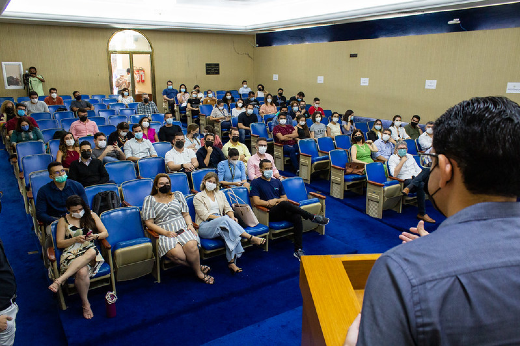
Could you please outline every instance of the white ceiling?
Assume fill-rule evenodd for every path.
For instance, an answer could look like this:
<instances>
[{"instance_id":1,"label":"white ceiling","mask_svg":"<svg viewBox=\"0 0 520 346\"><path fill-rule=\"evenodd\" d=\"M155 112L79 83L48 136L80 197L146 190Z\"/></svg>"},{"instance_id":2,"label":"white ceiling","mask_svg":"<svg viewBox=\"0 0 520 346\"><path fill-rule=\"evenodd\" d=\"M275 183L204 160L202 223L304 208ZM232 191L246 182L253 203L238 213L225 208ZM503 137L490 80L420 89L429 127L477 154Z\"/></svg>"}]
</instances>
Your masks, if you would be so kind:
<instances>
[{"instance_id":1,"label":"white ceiling","mask_svg":"<svg viewBox=\"0 0 520 346\"><path fill-rule=\"evenodd\" d=\"M145 0L55 0L51 1L41 0L0 0L0 12L6 3L9 3L0 17L0 21L46 24L78 25L169 30L202 30L250 33L302 27L324 24L340 23L388 17L403 16L426 12L432 12L515 2L518 1L484 0L467 0L463 1L445 0L366 0L362 1L346 0Z\"/></svg>"}]
</instances>

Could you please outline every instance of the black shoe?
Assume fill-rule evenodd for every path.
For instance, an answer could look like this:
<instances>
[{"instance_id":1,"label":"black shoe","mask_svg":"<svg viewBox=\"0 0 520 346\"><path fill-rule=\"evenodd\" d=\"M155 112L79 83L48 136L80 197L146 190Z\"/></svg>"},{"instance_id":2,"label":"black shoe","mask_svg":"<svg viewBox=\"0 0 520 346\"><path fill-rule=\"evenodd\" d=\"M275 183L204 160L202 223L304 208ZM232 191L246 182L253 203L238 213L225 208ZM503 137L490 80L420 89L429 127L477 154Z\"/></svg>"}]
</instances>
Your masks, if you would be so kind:
<instances>
[{"instance_id":1,"label":"black shoe","mask_svg":"<svg viewBox=\"0 0 520 346\"><path fill-rule=\"evenodd\" d=\"M329 218L324 217L326 216L319 215L315 215L312 221L313 222L323 225L325 225L329 223Z\"/></svg>"},{"instance_id":2,"label":"black shoe","mask_svg":"<svg viewBox=\"0 0 520 346\"><path fill-rule=\"evenodd\" d=\"M301 249L297 249L293 254L293 256L297 258L300 262L301 260L301 256L305 255L304 251Z\"/></svg>"}]
</instances>

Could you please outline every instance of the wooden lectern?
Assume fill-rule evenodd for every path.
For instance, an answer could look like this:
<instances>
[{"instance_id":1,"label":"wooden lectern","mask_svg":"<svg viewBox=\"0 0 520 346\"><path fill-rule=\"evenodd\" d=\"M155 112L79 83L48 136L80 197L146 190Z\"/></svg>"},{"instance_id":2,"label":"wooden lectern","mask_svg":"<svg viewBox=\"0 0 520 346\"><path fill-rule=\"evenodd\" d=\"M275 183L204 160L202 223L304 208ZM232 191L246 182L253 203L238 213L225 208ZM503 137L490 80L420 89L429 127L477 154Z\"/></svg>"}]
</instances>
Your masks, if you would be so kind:
<instances>
[{"instance_id":1,"label":"wooden lectern","mask_svg":"<svg viewBox=\"0 0 520 346\"><path fill-rule=\"evenodd\" d=\"M303 299L302 334L302 345L316 345L339 346L343 345L349 327L361 310L365 286L372 267L380 254L363 254L361 255L343 255L305 256L301 257L300 272L300 287Z\"/></svg>"}]
</instances>

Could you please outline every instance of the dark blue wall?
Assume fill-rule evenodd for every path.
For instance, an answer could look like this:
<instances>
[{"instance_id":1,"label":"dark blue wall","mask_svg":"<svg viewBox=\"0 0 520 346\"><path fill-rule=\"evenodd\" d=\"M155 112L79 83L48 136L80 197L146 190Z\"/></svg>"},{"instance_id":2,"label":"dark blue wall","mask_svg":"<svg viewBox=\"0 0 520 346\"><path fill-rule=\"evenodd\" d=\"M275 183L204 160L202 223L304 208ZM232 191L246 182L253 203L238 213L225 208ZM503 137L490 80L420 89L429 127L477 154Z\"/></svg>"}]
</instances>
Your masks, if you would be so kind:
<instances>
[{"instance_id":1,"label":"dark blue wall","mask_svg":"<svg viewBox=\"0 0 520 346\"><path fill-rule=\"evenodd\" d=\"M433 13L395 18L308 28L274 32L256 35L256 42L258 47L311 43L358 40L363 39L373 39L378 38L458 32L466 30L470 31L520 27L520 3L494 6L462 10ZM456 18L460 19L462 25L448 25L448 21Z\"/></svg>"}]
</instances>

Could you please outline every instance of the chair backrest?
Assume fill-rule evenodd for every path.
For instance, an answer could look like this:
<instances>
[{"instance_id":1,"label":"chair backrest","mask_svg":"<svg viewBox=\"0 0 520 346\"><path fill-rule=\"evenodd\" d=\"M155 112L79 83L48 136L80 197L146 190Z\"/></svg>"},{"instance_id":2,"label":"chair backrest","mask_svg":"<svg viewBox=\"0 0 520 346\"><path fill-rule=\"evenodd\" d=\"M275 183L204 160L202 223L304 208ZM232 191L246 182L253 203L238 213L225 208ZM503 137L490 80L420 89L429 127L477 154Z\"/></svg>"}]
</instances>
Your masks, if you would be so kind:
<instances>
[{"instance_id":1,"label":"chair backrest","mask_svg":"<svg viewBox=\"0 0 520 346\"><path fill-rule=\"evenodd\" d=\"M49 129L43 130L41 131L44 139L44 142L47 143L52 139L54 135L57 131L61 131L63 129L59 128L54 128L56 129Z\"/></svg>"},{"instance_id":2,"label":"chair backrest","mask_svg":"<svg viewBox=\"0 0 520 346\"><path fill-rule=\"evenodd\" d=\"M135 114L136 113L136 109L132 108L127 108L125 109L119 109L119 114L121 115L130 116Z\"/></svg>"},{"instance_id":3,"label":"chair backrest","mask_svg":"<svg viewBox=\"0 0 520 346\"><path fill-rule=\"evenodd\" d=\"M139 175L143 178L150 178L154 179L157 174L162 173L166 173L165 166L165 159L162 157L151 157L149 158L143 158L138 161Z\"/></svg>"},{"instance_id":4,"label":"chair backrest","mask_svg":"<svg viewBox=\"0 0 520 346\"><path fill-rule=\"evenodd\" d=\"M303 201L308 199L307 191L303 179L299 177L290 177L292 178L287 178L282 181L283 186L288 199L292 200L299 203Z\"/></svg>"},{"instance_id":5,"label":"chair backrest","mask_svg":"<svg viewBox=\"0 0 520 346\"><path fill-rule=\"evenodd\" d=\"M51 154L37 154L35 155L29 155L22 158L21 163L21 169L23 172L26 186L29 186L29 174L35 171L46 170L48 165L53 161Z\"/></svg>"},{"instance_id":6,"label":"chair backrest","mask_svg":"<svg viewBox=\"0 0 520 346\"><path fill-rule=\"evenodd\" d=\"M96 117L96 112L93 110L87 110L87 114L89 118Z\"/></svg>"},{"instance_id":7,"label":"chair backrest","mask_svg":"<svg viewBox=\"0 0 520 346\"><path fill-rule=\"evenodd\" d=\"M90 95L86 94L82 94L81 97L82 100L88 100L90 99Z\"/></svg>"},{"instance_id":8,"label":"chair backrest","mask_svg":"<svg viewBox=\"0 0 520 346\"><path fill-rule=\"evenodd\" d=\"M238 117L233 117L231 118L232 126L233 127L237 127L238 125Z\"/></svg>"},{"instance_id":9,"label":"chair backrest","mask_svg":"<svg viewBox=\"0 0 520 346\"><path fill-rule=\"evenodd\" d=\"M109 235L107 239L110 244L114 245L122 242L145 237L139 208L135 207L128 207L126 208L117 208L102 213L100 218L107 230ZM120 226L124 224L124 228Z\"/></svg>"},{"instance_id":10,"label":"chair backrest","mask_svg":"<svg viewBox=\"0 0 520 346\"><path fill-rule=\"evenodd\" d=\"M415 140L410 139L406 139L405 142L407 143L408 151L407 149L408 154L414 155L418 155L418 153Z\"/></svg>"},{"instance_id":11,"label":"chair backrest","mask_svg":"<svg viewBox=\"0 0 520 346\"><path fill-rule=\"evenodd\" d=\"M57 109L61 108L65 108L67 106L63 105L48 105L49 112L52 114L54 114L57 110Z\"/></svg>"},{"instance_id":12,"label":"chair backrest","mask_svg":"<svg viewBox=\"0 0 520 346\"><path fill-rule=\"evenodd\" d=\"M95 112L99 114L100 109L101 110L105 110L107 109L107 105L103 103L96 103L98 104L93 104Z\"/></svg>"},{"instance_id":13,"label":"chair backrest","mask_svg":"<svg viewBox=\"0 0 520 346\"><path fill-rule=\"evenodd\" d=\"M217 173L216 169L206 168L204 169L196 170L192 172L191 177L193 185L193 189L197 191L198 192L200 192L200 188L202 181L204 177L207 173L212 172Z\"/></svg>"},{"instance_id":14,"label":"chair backrest","mask_svg":"<svg viewBox=\"0 0 520 346\"><path fill-rule=\"evenodd\" d=\"M379 183L384 184L387 180L387 178L383 164L379 162L375 162L366 165L366 170L367 180L370 181Z\"/></svg>"},{"instance_id":15,"label":"chair backrest","mask_svg":"<svg viewBox=\"0 0 520 346\"><path fill-rule=\"evenodd\" d=\"M88 141L91 145L92 148L95 148L94 137L92 136L83 136L85 137L81 137L78 139L78 143L82 143L84 141Z\"/></svg>"},{"instance_id":16,"label":"chair backrest","mask_svg":"<svg viewBox=\"0 0 520 346\"><path fill-rule=\"evenodd\" d=\"M71 128L72 123L78 120L77 118L64 118L66 119L61 119L60 124L62 129L63 128L66 132L70 131L70 126Z\"/></svg>"},{"instance_id":17,"label":"chair backrest","mask_svg":"<svg viewBox=\"0 0 520 346\"><path fill-rule=\"evenodd\" d=\"M106 118L98 116L94 116L96 117L89 117L89 120L94 121L98 126L105 125L106 123Z\"/></svg>"},{"instance_id":18,"label":"chair backrest","mask_svg":"<svg viewBox=\"0 0 520 346\"><path fill-rule=\"evenodd\" d=\"M160 113L155 113L151 115L152 119L152 121L156 121L162 123L160 124L164 123L164 114Z\"/></svg>"},{"instance_id":19,"label":"chair backrest","mask_svg":"<svg viewBox=\"0 0 520 346\"><path fill-rule=\"evenodd\" d=\"M117 183L120 186L123 182L133 180L137 178L135 168L133 162L129 161L118 161L114 162L109 162L104 165L109 175L110 179Z\"/></svg>"},{"instance_id":20,"label":"chair backrest","mask_svg":"<svg viewBox=\"0 0 520 346\"><path fill-rule=\"evenodd\" d=\"M52 139L48 142L49 152L53 158L53 160L56 160L57 156L57 152L59 151L60 140L58 139Z\"/></svg>"},{"instance_id":21,"label":"chair backrest","mask_svg":"<svg viewBox=\"0 0 520 346\"><path fill-rule=\"evenodd\" d=\"M35 171L30 173L29 176L29 180L34 200L35 202L37 198L37 194L40 188L46 184L52 181L46 168L45 170Z\"/></svg>"},{"instance_id":22,"label":"chair backrest","mask_svg":"<svg viewBox=\"0 0 520 346\"><path fill-rule=\"evenodd\" d=\"M64 101L67 100L72 100L72 96L70 95L60 95L60 96Z\"/></svg>"},{"instance_id":23,"label":"chair backrest","mask_svg":"<svg viewBox=\"0 0 520 346\"><path fill-rule=\"evenodd\" d=\"M4 101L8 101L6 100L13 102L14 104L14 98L12 97L0 97L0 103L1 105Z\"/></svg>"},{"instance_id":24,"label":"chair backrest","mask_svg":"<svg viewBox=\"0 0 520 346\"><path fill-rule=\"evenodd\" d=\"M23 157L31 155L42 154L46 153L45 152L45 144L39 141L29 141L25 142L17 143L16 147L17 157L20 163L21 163Z\"/></svg>"},{"instance_id":25,"label":"chair backrest","mask_svg":"<svg viewBox=\"0 0 520 346\"><path fill-rule=\"evenodd\" d=\"M350 149L352 145L351 143L351 139L349 135L339 135L335 137L336 148L337 147L338 149L342 149L349 150Z\"/></svg>"},{"instance_id":26,"label":"chair backrest","mask_svg":"<svg viewBox=\"0 0 520 346\"><path fill-rule=\"evenodd\" d=\"M313 124L312 118L307 118L306 121L308 127L310 128Z\"/></svg>"},{"instance_id":27,"label":"chair backrest","mask_svg":"<svg viewBox=\"0 0 520 346\"><path fill-rule=\"evenodd\" d=\"M369 131L368 124L365 122L358 122L353 125L357 128L355 129L359 129L364 133L365 133Z\"/></svg>"},{"instance_id":28,"label":"chair backrest","mask_svg":"<svg viewBox=\"0 0 520 346\"><path fill-rule=\"evenodd\" d=\"M107 138L112 132L116 131L116 126L112 125L98 125L98 129L100 133L101 131Z\"/></svg>"},{"instance_id":29,"label":"chair backrest","mask_svg":"<svg viewBox=\"0 0 520 346\"><path fill-rule=\"evenodd\" d=\"M167 142L154 142L152 144L157 153L158 156L162 158L165 158L166 153L170 150L172 149L172 147L171 143Z\"/></svg>"},{"instance_id":30,"label":"chair backrest","mask_svg":"<svg viewBox=\"0 0 520 346\"><path fill-rule=\"evenodd\" d=\"M230 91L232 95L236 102L240 97L240 95L237 90L232 90Z\"/></svg>"},{"instance_id":31,"label":"chair backrest","mask_svg":"<svg viewBox=\"0 0 520 346\"><path fill-rule=\"evenodd\" d=\"M56 112L53 114L54 118L55 119L59 122L63 119L67 119L74 118L74 113L71 111L59 111L61 112Z\"/></svg>"},{"instance_id":32,"label":"chair backrest","mask_svg":"<svg viewBox=\"0 0 520 346\"><path fill-rule=\"evenodd\" d=\"M101 100L99 99L92 99L92 98L88 100L92 105L99 104Z\"/></svg>"},{"instance_id":33,"label":"chair backrest","mask_svg":"<svg viewBox=\"0 0 520 346\"><path fill-rule=\"evenodd\" d=\"M319 150L321 151L328 152L335 149L335 145L333 139L329 137L320 137L322 138L318 138L317 142Z\"/></svg>"},{"instance_id":34,"label":"chair backrest","mask_svg":"<svg viewBox=\"0 0 520 346\"><path fill-rule=\"evenodd\" d=\"M300 153L311 155L313 157L318 157L319 155L317 145L314 139L309 138L307 139L303 139L298 142L299 149Z\"/></svg>"},{"instance_id":35,"label":"chair backrest","mask_svg":"<svg viewBox=\"0 0 520 346\"><path fill-rule=\"evenodd\" d=\"M331 116L332 118L332 111L330 110L324 110L324 116L329 119Z\"/></svg>"},{"instance_id":36,"label":"chair backrest","mask_svg":"<svg viewBox=\"0 0 520 346\"><path fill-rule=\"evenodd\" d=\"M63 253L63 249L57 247L57 243L56 239L57 235L57 227L58 221L54 221L51 225L51 232L53 247L54 247L55 257L57 262L56 262L58 266L58 270L60 269L60 265L61 255Z\"/></svg>"},{"instance_id":37,"label":"chair backrest","mask_svg":"<svg viewBox=\"0 0 520 346\"><path fill-rule=\"evenodd\" d=\"M417 164L420 168L422 168L421 164L421 160L419 155L413 155L414 158Z\"/></svg>"},{"instance_id":38,"label":"chair backrest","mask_svg":"<svg viewBox=\"0 0 520 346\"><path fill-rule=\"evenodd\" d=\"M91 186L85 187L85 191L87 198L87 202L90 208L92 208L93 200L95 195L100 192L108 191L112 191L116 193L119 197L119 190L117 184L110 183L106 183L106 184L93 185Z\"/></svg>"},{"instance_id":39,"label":"chair backrest","mask_svg":"<svg viewBox=\"0 0 520 346\"><path fill-rule=\"evenodd\" d=\"M71 99L64 99L64 105L67 106L65 107L70 109L71 104L73 100Z\"/></svg>"},{"instance_id":40,"label":"chair backrest","mask_svg":"<svg viewBox=\"0 0 520 346\"><path fill-rule=\"evenodd\" d=\"M150 195L153 185L153 179L147 178L145 179L137 179L125 182L121 184L122 194L123 200L133 206L138 206L136 207L142 208L143 203L146 196Z\"/></svg>"},{"instance_id":41,"label":"chair backrest","mask_svg":"<svg viewBox=\"0 0 520 346\"><path fill-rule=\"evenodd\" d=\"M140 120L143 116L144 118L144 115L140 115L132 114L129 116L130 123L139 123Z\"/></svg>"},{"instance_id":42,"label":"chair backrest","mask_svg":"<svg viewBox=\"0 0 520 346\"><path fill-rule=\"evenodd\" d=\"M232 205L233 201L230 197L230 196L233 192L239 199L241 199L240 203L242 203L242 201L247 204L251 206L249 194L249 190L245 187L235 187L231 188L225 189L222 190L226 196L227 199L230 205Z\"/></svg>"},{"instance_id":43,"label":"chair backrest","mask_svg":"<svg viewBox=\"0 0 520 346\"><path fill-rule=\"evenodd\" d=\"M201 105L199 109L201 115L202 114L208 116L210 115L213 109L213 106L211 105Z\"/></svg>"},{"instance_id":44,"label":"chair backrest","mask_svg":"<svg viewBox=\"0 0 520 346\"><path fill-rule=\"evenodd\" d=\"M188 179L186 174L181 172L176 172L174 173L169 173L168 176L169 176L171 181L172 191L178 191L182 193L186 196L190 194L191 192L189 186Z\"/></svg>"},{"instance_id":45,"label":"chair backrest","mask_svg":"<svg viewBox=\"0 0 520 346\"><path fill-rule=\"evenodd\" d=\"M108 119L108 123L112 125L117 126L119 123L124 122L128 122L128 120L127 116L121 115L118 115L114 116L110 116Z\"/></svg>"},{"instance_id":46,"label":"chair backrest","mask_svg":"<svg viewBox=\"0 0 520 346\"><path fill-rule=\"evenodd\" d=\"M102 103L108 105L108 104L116 102L117 101L113 101L115 100L111 98L105 98L101 100Z\"/></svg>"},{"instance_id":47,"label":"chair backrest","mask_svg":"<svg viewBox=\"0 0 520 346\"><path fill-rule=\"evenodd\" d=\"M150 128L154 129L156 132L158 134L161 127L163 126L162 123L156 122L157 121L153 121L151 122L150 123Z\"/></svg>"},{"instance_id":48,"label":"chair backrest","mask_svg":"<svg viewBox=\"0 0 520 346\"><path fill-rule=\"evenodd\" d=\"M269 137L265 123L261 122L262 123L252 123L251 126L251 134L254 135L258 135L256 136L268 138Z\"/></svg>"},{"instance_id":49,"label":"chair backrest","mask_svg":"<svg viewBox=\"0 0 520 346\"><path fill-rule=\"evenodd\" d=\"M187 203L189 211L190 216L194 221L196 218L196 214L193 199L194 201L194 195L188 195L190 196L185 196L185 199Z\"/></svg>"},{"instance_id":50,"label":"chair backrest","mask_svg":"<svg viewBox=\"0 0 520 346\"><path fill-rule=\"evenodd\" d=\"M126 108L126 105L122 103L109 103L108 105L109 109L120 110Z\"/></svg>"},{"instance_id":51,"label":"chair backrest","mask_svg":"<svg viewBox=\"0 0 520 346\"><path fill-rule=\"evenodd\" d=\"M107 97L105 96L107 95L99 94L93 94L95 95L91 95L91 99L96 99L101 100Z\"/></svg>"},{"instance_id":52,"label":"chair backrest","mask_svg":"<svg viewBox=\"0 0 520 346\"><path fill-rule=\"evenodd\" d=\"M106 110L100 109L98 112L98 116L104 117L108 119L108 117L117 115L117 111L112 109L104 109Z\"/></svg>"},{"instance_id":53,"label":"chair backrest","mask_svg":"<svg viewBox=\"0 0 520 346\"><path fill-rule=\"evenodd\" d=\"M113 99L117 100L119 97L119 95L115 94L111 94L113 95L107 95L107 98L110 99L115 100Z\"/></svg>"},{"instance_id":54,"label":"chair backrest","mask_svg":"<svg viewBox=\"0 0 520 346\"><path fill-rule=\"evenodd\" d=\"M137 109L137 107L139 103L137 102L130 102L132 103L128 103L127 106L128 108L133 109Z\"/></svg>"},{"instance_id":55,"label":"chair backrest","mask_svg":"<svg viewBox=\"0 0 520 346\"><path fill-rule=\"evenodd\" d=\"M52 116L50 112L38 112L34 113L30 113L32 114L30 115L33 119L37 121L49 119L52 119Z\"/></svg>"},{"instance_id":56,"label":"chair backrest","mask_svg":"<svg viewBox=\"0 0 520 346\"><path fill-rule=\"evenodd\" d=\"M30 101L30 97L18 97L17 99L17 103L20 103Z\"/></svg>"},{"instance_id":57,"label":"chair backrest","mask_svg":"<svg viewBox=\"0 0 520 346\"><path fill-rule=\"evenodd\" d=\"M44 119L40 120L37 120L38 127L42 130L49 129L58 128L58 122L54 119Z\"/></svg>"},{"instance_id":58,"label":"chair backrest","mask_svg":"<svg viewBox=\"0 0 520 346\"><path fill-rule=\"evenodd\" d=\"M346 150L342 149L334 149L336 150L331 150L329 153L329 157L332 165L344 168L346 167L346 163L349 162L348 158L348 154Z\"/></svg>"}]
</instances>

